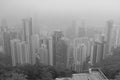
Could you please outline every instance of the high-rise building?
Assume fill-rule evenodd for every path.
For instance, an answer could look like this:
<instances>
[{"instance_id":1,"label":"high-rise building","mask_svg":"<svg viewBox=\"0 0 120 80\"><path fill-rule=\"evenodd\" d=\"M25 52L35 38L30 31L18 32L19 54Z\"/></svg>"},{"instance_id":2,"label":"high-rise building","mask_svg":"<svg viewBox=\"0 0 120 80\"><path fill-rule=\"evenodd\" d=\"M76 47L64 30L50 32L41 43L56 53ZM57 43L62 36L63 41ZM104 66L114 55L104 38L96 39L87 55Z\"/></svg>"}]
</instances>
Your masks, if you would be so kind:
<instances>
[{"instance_id":1,"label":"high-rise building","mask_svg":"<svg viewBox=\"0 0 120 80\"><path fill-rule=\"evenodd\" d=\"M95 41L92 47L91 45L91 56L90 57L91 65L95 64L96 62L97 50L97 43Z\"/></svg>"},{"instance_id":2,"label":"high-rise building","mask_svg":"<svg viewBox=\"0 0 120 80\"><path fill-rule=\"evenodd\" d=\"M40 55L39 53L40 57L40 63L42 63L48 65L49 65L49 57L48 53L47 46L46 44L42 44L39 51L40 51Z\"/></svg>"},{"instance_id":3,"label":"high-rise building","mask_svg":"<svg viewBox=\"0 0 120 80\"><path fill-rule=\"evenodd\" d=\"M41 54L39 52L40 46L40 42L39 35L37 34L33 35L32 36L32 52L33 50L32 59L34 65L36 62L36 55Z\"/></svg>"},{"instance_id":4,"label":"high-rise building","mask_svg":"<svg viewBox=\"0 0 120 80\"><path fill-rule=\"evenodd\" d=\"M29 59L31 64L35 63L34 62L33 60L32 62L33 58L32 60L33 56L32 58L33 54L32 49L32 44L31 37L33 33L32 24L32 18L27 18L29 19L23 19L23 40L26 41L27 45L28 43L29 55Z\"/></svg>"},{"instance_id":5,"label":"high-rise building","mask_svg":"<svg viewBox=\"0 0 120 80\"><path fill-rule=\"evenodd\" d=\"M56 65L56 59L57 47L57 42L59 41L63 34L61 33L63 32L55 31L52 37L53 39L53 43L52 41L53 45L53 65Z\"/></svg>"},{"instance_id":6,"label":"high-rise building","mask_svg":"<svg viewBox=\"0 0 120 80\"><path fill-rule=\"evenodd\" d=\"M52 42L52 37L49 37L48 40L48 49L49 61L49 65L53 65L53 42L52 44L53 40Z\"/></svg>"},{"instance_id":7,"label":"high-rise building","mask_svg":"<svg viewBox=\"0 0 120 80\"><path fill-rule=\"evenodd\" d=\"M23 19L23 37L26 42L30 42L30 38L31 38L33 32L32 27L32 18L26 18L28 19Z\"/></svg>"},{"instance_id":8,"label":"high-rise building","mask_svg":"<svg viewBox=\"0 0 120 80\"><path fill-rule=\"evenodd\" d=\"M93 45L91 47L91 57L90 58L92 66L93 65L96 63L101 62L99 61L103 60L105 52L104 48L105 50L105 46L104 35L99 35L99 39L98 37L97 39L93 41Z\"/></svg>"},{"instance_id":9,"label":"high-rise building","mask_svg":"<svg viewBox=\"0 0 120 80\"><path fill-rule=\"evenodd\" d=\"M97 54L96 59L96 63L101 62L99 61L103 60L104 48L104 43L102 43L98 42L97 45Z\"/></svg>"},{"instance_id":10,"label":"high-rise building","mask_svg":"<svg viewBox=\"0 0 120 80\"><path fill-rule=\"evenodd\" d=\"M73 41L69 41L68 46L67 59L67 68L73 70L74 70L74 61L73 48Z\"/></svg>"},{"instance_id":11,"label":"high-rise building","mask_svg":"<svg viewBox=\"0 0 120 80\"><path fill-rule=\"evenodd\" d=\"M20 62L20 53L18 45L20 42L20 40L16 39L10 41L11 43L11 51L12 61L12 65L15 66L19 64Z\"/></svg>"},{"instance_id":12,"label":"high-rise building","mask_svg":"<svg viewBox=\"0 0 120 80\"><path fill-rule=\"evenodd\" d=\"M39 35L33 35L32 39L33 37L32 41L33 45L32 48L33 46L33 51L36 56L37 59L36 62L45 64L49 65L53 65L53 42L52 37L44 34L39 33L41 34Z\"/></svg>"},{"instance_id":13,"label":"high-rise building","mask_svg":"<svg viewBox=\"0 0 120 80\"><path fill-rule=\"evenodd\" d=\"M8 57L10 65L12 61L11 60L11 51L10 40L11 36L10 32L6 31L8 32L2 32L3 38L2 37L3 41L4 52L7 57Z\"/></svg>"},{"instance_id":14,"label":"high-rise building","mask_svg":"<svg viewBox=\"0 0 120 80\"><path fill-rule=\"evenodd\" d=\"M22 42L18 39L14 39L10 41L11 43L11 50L12 64L14 66L26 64L30 64L29 55L28 46L25 41L22 41Z\"/></svg>"},{"instance_id":15,"label":"high-rise building","mask_svg":"<svg viewBox=\"0 0 120 80\"><path fill-rule=\"evenodd\" d=\"M36 62L45 64L49 65L53 65L53 50L52 46L53 48L52 44L53 46L52 41L53 43L52 38L51 36L48 36L44 34L39 34L41 35L33 35L32 39L33 37L32 41L33 45L32 48L33 46L33 51L36 56L37 59Z\"/></svg>"},{"instance_id":16,"label":"high-rise building","mask_svg":"<svg viewBox=\"0 0 120 80\"><path fill-rule=\"evenodd\" d=\"M3 33L4 32L0 32L0 46L2 46L3 48L4 44Z\"/></svg>"},{"instance_id":17,"label":"high-rise building","mask_svg":"<svg viewBox=\"0 0 120 80\"><path fill-rule=\"evenodd\" d=\"M55 55L56 55L56 60L55 63L56 61L56 66L60 66L64 68L67 66L67 45L66 41L61 39L61 40L58 41L56 45L57 49L57 51Z\"/></svg>"},{"instance_id":18,"label":"high-rise building","mask_svg":"<svg viewBox=\"0 0 120 80\"><path fill-rule=\"evenodd\" d=\"M112 38L111 40L112 36L111 38L112 33L111 35L113 27L113 21L107 21L107 29L106 33L107 31L106 36L106 47L105 45L106 50L105 48L106 52L105 50L106 55L104 56L111 55L111 44Z\"/></svg>"},{"instance_id":19,"label":"high-rise building","mask_svg":"<svg viewBox=\"0 0 120 80\"><path fill-rule=\"evenodd\" d=\"M27 45L25 41L23 41L18 44L18 45L20 56L19 54L20 59L20 63L21 65L29 63L29 60L28 49Z\"/></svg>"},{"instance_id":20,"label":"high-rise building","mask_svg":"<svg viewBox=\"0 0 120 80\"><path fill-rule=\"evenodd\" d=\"M115 47L116 47L120 46L120 26L117 26L115 33L116 31L116 35L112 35L117 37L115 38L116 40L115 39L116 43L115 41Z\"/></svg>"},{"instance_id":21,"label":"high-rise building","mask_svg":"<svg viewBox=\"0 0 120 80\"><path fill-rule=\"evenodd\" d=\"M3 32L3 36L4 46L4 51L6 55L7 53L7 55L11 53L9 53L10 51L10 33L8 32Z\"/></svg>"},{"instance_id":22,"label":"high-rise building","mask_svg":"<svg viewBox=\"0 0 120 80\"><path fill-rule=\"evenodd\" d=\"M67 44L65 40L63 38L62 40L63 34L61 31L55 31L53 35L53 65L60 67L61 67L65 68L67 65Z\"/></svg>"},{"instance_id":23,"label":"high-rise building","mask_svg":"<svg viewBox=\"0 0 120 80\"><path fill-rule=\"evenodd\" d=\"M85 45L84 44L80 44L76 49L77 54L76 55L76 61L74 62L76 62L75 66L76 66L75 70L79 72L81 72L83 69L83 65L86 60L86 50L87 52L86 48L87 49Z\"/></svg>"},{"instance_id":24,"label":"high-rise building","mask_svg":"<svg viewBox=\"0 0 120 80\"><path fill-rule=\"evenodd\" d=\"M116 40L116 44L114 45L120 46L120 25L117 26L117 31Z\"/></svg>"},{"instance_id":25,"label":"high-rise building","mask_svg":"<svg viewBox=\"0 0 120 80\"><path fill-rule=\"evenodd\" d=\"M88 53L86 52L88 52L87 49L88 51L87 39L86 42L84 38L76 38L74 41L74 58L75 70L81 72L83 69L84 64L86 61Z\"/></svg>"},{"instance_id":26,"label":"high-rise building","mask_svg":"<svg viewBox=\"0 0 120 80\"><path fill-rule=\"evenodd\" d=\"M3 51L5 54L7 58L8 59L7 64L11 64L10 65L12 64L11 51L10 40L17 38L16 36L16 32L14 31L10 28L8 28L6 21L3 21L1 29L1 33L0 31L1 35L1 46L3 47Z\"/></svg>"},{"instance_id":27,"label":"high-rise building","mask_svg":"<svg viewBox=\"0 0 120 80\"><path fill-rule=\"evenodd\" d=\"M111 47L115 48L120 46L120 25L114 25L112 31L111 36L112 34L111 38L112 36L111 41Z\"/></svg>"}]
</instances>

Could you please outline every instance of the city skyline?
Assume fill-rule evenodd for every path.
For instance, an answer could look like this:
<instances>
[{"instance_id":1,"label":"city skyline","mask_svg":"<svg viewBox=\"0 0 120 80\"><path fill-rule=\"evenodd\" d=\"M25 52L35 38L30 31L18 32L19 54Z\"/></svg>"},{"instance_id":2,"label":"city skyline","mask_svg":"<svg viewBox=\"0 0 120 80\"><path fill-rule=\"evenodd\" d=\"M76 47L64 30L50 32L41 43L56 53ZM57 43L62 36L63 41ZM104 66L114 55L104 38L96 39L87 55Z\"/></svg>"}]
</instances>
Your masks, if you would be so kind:
<instances>
[{"instance_id":1,"label":"city skyline","mask_svg":"<svg viewBox=\"0 0 120 80\"><path fill-rule=\"evenodd\" d=\"M5 1L0 0L0 58L0 80L3 78L7 80L11 77L16 78L25 78L19 80L58 80L62 80L68 76L68 80L109 80L108 78L112 79L119 78L120 74L119 61L120 63L120 10L119 6L120 1L116 0L93 0L89 1L85 0L45 0L10 0L12 1L4 0ZM17 75L19 77L13 77Z\"/></svg>"},{"instance_id":2,"label":"city skyline","mask_svg":"<svg viewBox=\"0 0 120 80\"><path fill-rule=\"evenodd\" d=\"M1 41L3 40L3 42L1 42L1 46L3 46L5 55L6 54L9 55L14 53L15 56L16 51L18 55L21 55L24 53L28 55L28 63L33 64L37 63L36 62L36 58L38 57L40 61L38 61L46 64L55 65L56 65L56 62L55 62L58 56L62 58L57 61L59 62L64 56L65 58L65 66L69 65L67 61L72 61L67 59L69 59L68 55L72 52L71 51L68 51L69 46L68 44L70 40L70 45L72 42L73 50L72 54L75 55L73 56L74 60L72 66L74 63L76 64L75 60L78 59L75 57L76 53L77 55L83 55L84 52L84 54L85 59L84 63L87 59L87 57L91 57L91 59L93 58L94 64L97 62L98 62L107 56L108 55L112 55L111 50L115 47L120 45L116 43L119 43L118 38L119 38L119 34L116 35L113 33L116 28L115 24L114 22L110 20L106 22L106 29L105 27L106 32L97 31L96 29L92 31L95 33L88 32L92 30L90 30L86 27L85 22L83 25L83 21L77 21L79 22L74 21L71 26L73 27L69 29L70 33L65 32L58 29L58 31L54 31L53 29L52 33L48 31L42 32L42 31L34 33L33 20L31 16L30 18L26 18L22 19L23 23L22 24L22 28L9 28L7 24L7 21L2 21L3 24L1 26ZM85 45L85 51L81 53L80 47L79 47L81 45ZM26 47L25 51L23 53L22 50L22 46L19 46L22 45L19 43L23 43L24 46L23 47ZM18 40L17 44L20 44L21 45L15 45L14 42L14 40ZM98 45L99 47L92 47L93 42L96 46ZM63 49L62 56L59 52L59 50L61 50L60 53ZM15 47L14 46L21 48L21 49L16 49L15 51ZM113 39L112 38L112 37L117 37ZM94 41L89 41L92 39ZM11 45L11 43L12 39L13 41ZM23 64L23 61L21 60L22 61L21 63ZM83 57L81 56L78 58ZM73 33L70 32L73 31ZM69 37L73 36L72 37L72 38ZM23 58L21 57L20 57L21 59ZM91 64L93 64L92 61ZM70 34L68 35L65 34ZM93 35L91 36L88 35ZM93 51L95 50L96 52ZM57 64L59 65L58 62ZM117 27L119 27L118 25ZM97 40L97 44L96 42ZM76 46L77 44L78 46ZM93 55L91 55L92 53ZM13 55L11 55L12 57ZM20 56L16 56L18 57ZM91 56L95 56L93 57ZM95 62L94 60L95 58ZM15 59L14 61L16 61ZM18 63L20 63L19 61ZM79 42L79 45L78 44ZM78 51L77 49L78 48ZM92 51L94 52L91 52ZM43 58L44 57L46 58ZM61 65L61 62L60 63Z\"/></svg>"}]
</instances>

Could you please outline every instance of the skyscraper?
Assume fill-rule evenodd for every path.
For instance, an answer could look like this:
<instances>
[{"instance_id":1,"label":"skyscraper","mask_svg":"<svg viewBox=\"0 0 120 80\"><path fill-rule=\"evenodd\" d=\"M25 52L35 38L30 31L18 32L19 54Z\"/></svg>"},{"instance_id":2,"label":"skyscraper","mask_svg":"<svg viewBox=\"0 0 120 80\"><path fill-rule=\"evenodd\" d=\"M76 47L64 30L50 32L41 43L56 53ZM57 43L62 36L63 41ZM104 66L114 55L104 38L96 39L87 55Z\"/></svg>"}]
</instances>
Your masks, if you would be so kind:
<instances>
[{"instance_id":1,"label":"skyscraper","mask_svg":"<svg viewBox=\"0 0 120 80\"><path fill-rule=\"evenodd\" d=\"M40 51L40 55L39 53L40 57L40 63L42 63L48 65L49 65L49 57L48 53L47 46L46 44L42 44L39 51Z\"/></svg>"},{"instance_id":2,"label":"skyscraper","mask_svg":"<svg viewBox=\"0 0 120 80\"><path fill-rule=\"evenodd\" d=\"M104 48L104 43L98 42L97 45L97 54L96 59L96 63L101 62L99 61L103 60Z\"/></svg>"},{"instance_id":3,"label":"skyscraper","mask_svg":"<svg viewBox=\"0 0 120 80\"><path fill-rule=\"evenodd\" d=\"M90 56L91 65L94 65L96 62L97 50L97 43L95 41L92 47L91 45L91 58Z\"/></svg>"},{"instance_id":4,"label":"skyscraper","mask_svg":"<svg viewBox=\"0 0 120 80\"><path fill-rule=\"evenodd\" d=\"M48 48L49 60L49 65L53 65L53 42L52 44L53 40L52 42L52 37L49 37L48 40Z\"/></svg>"},{"instance_id":5,"label":"skyscraper","mask_svg":"<svg viewBox=\"0 0 120 80\"><path fill-rule=\"evenodd\" d=\"M108 55L111 55L111 39L112 41L111 36L113 25L113 21L107 21L107 29L106 33L107 31L106 36L106 47L105 45L106 50L105 48L106 52L105 50L106 56Z\"/></svg>"},{"instance_id":6,"label":"skyscraper","mask_svg":"<svg viewBox=\"0 0 120 80\"><path fill-rule=\"evenodd\" d=\"M30 42L30 38L31 38L33 32L32 27L32 18L26 18L28 19L23 19L23 37L26 42Z\"/></svg>"},{"instance_id":7,"label":"skyscraper","mask_svg":"<svg viewBox=\"0 0 120 80\"><path fill-rule=\"evenodd\" d=\"M67 59L67 68L73 70L74 70L74 61L73 48L73 41L69 41L68 46Z\"/></svg>"},{"instance_id":8,"label":"skyscraper","mask_svg":"<svg viewBox=\"0 0 120 80\"><path fill-rule=\"evenodd\" d=\"M112 34L111 34L112 36L111 41L112 39L111 43L111 45L114 49L115 48L120 46L120 25L114 25L112 30Z\"/></svg>"},{"instance_id":9,"label":"skyscraper","mask_svg":"<svg viewBox=\"0 0 120 80\"><path fill-rule=\"evenodd\" d=\"M32 37L32 52L33 50L32 59L34 65L36 62L36 55L40 54L39 50L40 48L40 42L39 35L37 34L33 34L35 35L32 35L31 39Z\"/></svg>"},{"instance_id":10,"label":"skyscraper","mask_svg":"<svg viewBox=\"0 0 120 80\"><path fill-rule=\"evenodd\" d=\"M19 52L20 56L19 54L20 59L20 63L21 65L29 63L28 56L28 49L27 45L25 41L23 41L18 44Z\"/></svg>"},{"instance_id":11,"label":"skyscraper","mask_svg":"<svg viewBox=\"0 0 120 80\"><path fill-rule=\"evenodd\" d=\"M11 65L12 60L11 59L11 49L10 42L11 38L10 40L11 36L10 32L6 31L8 32L2 32L3 38L3 42L4 52L8 59L8 61Z\"/></svg>"},{"instance_id":12,"label":"skyscraper","mask_svg":"<svg viewBox=\"0 0 120 80\"><path fill-rule=\"evenodd\" d=\"M105 52L104 47L105 49L105 46L104 35L98 35L99 38L94 40L94 42L92 48L91 56L90 60L91 58L91 64L94 65L96 63L101 62L99 61L103 60Z\"/></svg>"},{"instance_id":13,"label":"skyscraper","mask_svg":"<svg viewBox=\"0 0 120 80\"><path fill-rule=\"evenodd\" d=\"M15 39L10 41L11 43L11 51L12 61L12 65L15 66L19 64L20 64L20 53L18 45L20 41L21 40Z\"/></svg>"},{"instance_id":14,"label":"skyscraper","mask_svg":"<svg viewBox=\"0 0 120 80\"><path fill-rule=\"evenodd\" d=\"M29 19L23 19L23 40L26 41L27 45L28 43L29 55L29 59L31 64L35 63L32 61L33 59L32 60L33 56L32 58L33 54L32 49L32 44L31 37L33 33L32 26L32 18L27 18Z\"/></svg>"},{"instance_id":15,"label":"skyscraper","mask_svg":"<svg viewBox=\"0 0 120 80\"><path fill-rule=\"evenodd\" d=\"M81 72L83 69L84 64L87 58L87 51L88 53L87 49L88 51L88 46L87 46L85 41L84 38L76 38L74 41L74 58L75 70L79 72Z\"/></svg>"},{"instance_id":16,"label":"skyscraper","mask_svg":"<svg viewBox=\"0 0 120 80\"><path fill-rule=\"evenodd\" d=\"M28 46L25 41L22 41L22 42L18 39L14 39L10 41L11 43L11 50L12 64L14 66L26 64L30 64L29 55Z\"/></svg>"},{"instance_id":17,"label":"skyscraper","mask_svg":"<svg viewBox=\"0 0 120 80\"><path fill-rule=\"evenodd\" d=\"M53 37L53 65L60 67L61 67L65 68L67 65L67 44L65 40L61 38L63 37L63 33L60 31L55 31L52 37Z\"/></svg>"}]
</instances>

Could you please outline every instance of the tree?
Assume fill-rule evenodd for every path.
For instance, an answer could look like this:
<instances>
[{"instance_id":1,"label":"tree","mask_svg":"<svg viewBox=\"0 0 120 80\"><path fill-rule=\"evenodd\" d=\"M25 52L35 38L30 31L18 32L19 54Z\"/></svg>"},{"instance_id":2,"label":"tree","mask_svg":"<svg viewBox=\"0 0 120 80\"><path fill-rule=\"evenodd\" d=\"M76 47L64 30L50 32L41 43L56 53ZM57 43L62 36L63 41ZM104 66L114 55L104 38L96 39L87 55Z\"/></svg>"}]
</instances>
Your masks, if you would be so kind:
<instances>
[{"instance_id":1,"label":"tree","mask_svg":"<svg viewBox=\"0 0 120 80\"><path fill-rule=\"evenodd\" d=\"M25 65L20 65L15 67L9 66L0 66L0 80L27 80L25 79L30 80L50 80L60 77L71 77L73 72L70 70L63 68L59 68L55 66L46 65L42 64L37 64L33 65L27 64Z\"/></svg>"},{"instance_id":2,"label":"tree","mask_svg":"<svg viewBox=\"0 0 120 80\"><path fill-rule=\"evenodd\" d=\"M52 79L52 75L49 71L47 66L42 64L31 65L27 64L28 65L20 66L19 65L19 69L23 72L23 74L27 75L27 79L30 80L34 80L43 79L41 80L45 79L47 80L48 78L49 80Z\"/></svg>"},{"instance_id":3,"label":"tree","mask_svg":"<svg viewBox=\"0 0 120 80\"><path fill-rule=\"evenodd\" d=\"M27 80L25 75L12 72L6 72L6 73L1 75L0 79L3 80Z\"/></svg>"},{"instance_id":4,"label":"tree","mask_svg":"<svg viewBox=\"0 0 120 80\"><path fill-rule=\"evenodd\" d=\"M16 73L12 73L12 76L5 80L27 80L25 75Z\"/></svg>"},{"instance_id":5,"label":"tree","mask_svg":"<svg viewBox=\"0 0 120 80\"><path fill-rule=\"evenodd\" d=\"M113 50L113 55L106 58L100 62L94 65L94 67L98 67L101 68L104 73L108 78L113 79L114 79L116 75L120 72L120 49L118 48Z\"/></svg>"},{"instance_id":6,"label":"tree","mask_svg":"<svg viewBox=\"0 0 120 80\"><path fill-rule=\"evenodd\" d=\"M120 72L115 76L115 80L120 80Z\"/></svg>"}]
</instances>

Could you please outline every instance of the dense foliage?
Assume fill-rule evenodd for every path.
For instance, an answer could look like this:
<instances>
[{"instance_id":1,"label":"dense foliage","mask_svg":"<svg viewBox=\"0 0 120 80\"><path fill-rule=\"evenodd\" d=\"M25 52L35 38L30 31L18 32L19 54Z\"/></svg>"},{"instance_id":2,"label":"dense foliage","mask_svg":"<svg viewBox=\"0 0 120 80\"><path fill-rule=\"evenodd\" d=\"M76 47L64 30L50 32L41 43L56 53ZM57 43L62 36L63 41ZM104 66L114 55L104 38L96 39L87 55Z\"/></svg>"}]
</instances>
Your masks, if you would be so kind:
<instances>
[{"instance_id":1,"label":"dense foliage","mask_svg":"<svg viewBox=\"0 0 120 80\"><path fill-rule=\"evenodd\" d=\"M96 66L93 67L100 67L104 73L109 79L113 79L118 78L118 75L120 78L120 73L119 75L120 71L120 47L119 47L115 49L113 49L113 55L110 56L106 58L100 62L94 65Z\"/></svg>"},{"instance_id":2,"label":"dense foliage","mask_svg":"<svg viewBox=\"0 0 120 80\"><path fill-rule=\"evenodd\" d=\"M32 65L28 64L14 67L10 66L6 66L2 64L0 64L0 80L52 80L58 77L71 77L73 72L72 71L67 69L59 68L52 66L47 65L39 64Z\"/></svg>"}]
</instances>

